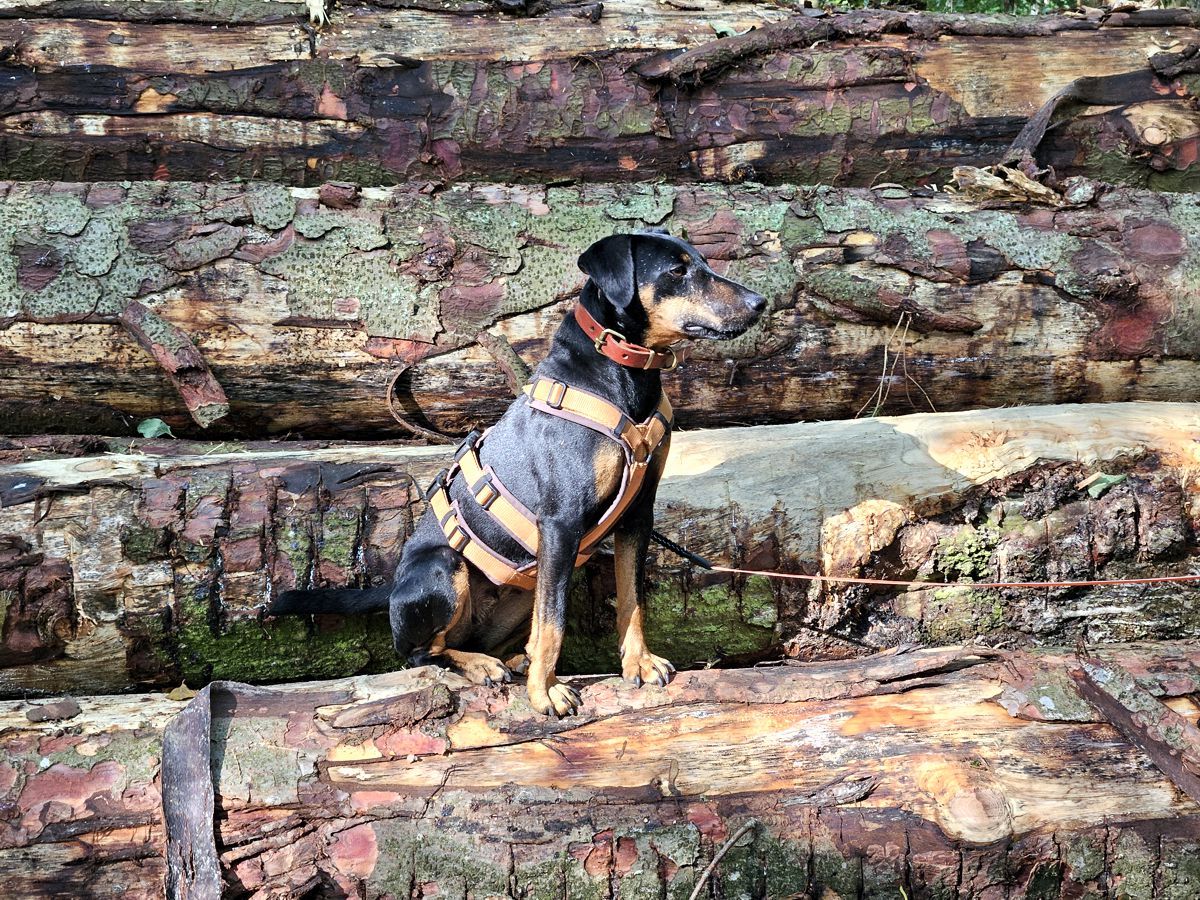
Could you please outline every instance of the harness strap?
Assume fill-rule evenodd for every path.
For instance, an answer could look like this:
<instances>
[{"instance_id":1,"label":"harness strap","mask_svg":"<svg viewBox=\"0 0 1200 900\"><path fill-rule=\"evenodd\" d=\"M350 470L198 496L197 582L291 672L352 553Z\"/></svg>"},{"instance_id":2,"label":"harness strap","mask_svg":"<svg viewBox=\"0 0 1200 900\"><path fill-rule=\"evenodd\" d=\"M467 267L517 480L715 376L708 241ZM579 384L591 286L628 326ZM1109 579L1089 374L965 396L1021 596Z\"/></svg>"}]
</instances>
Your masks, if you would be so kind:
<instances>
[{"instance_id":1,"label":"harness strap","mask_svg":"<svg viewBox=\"0 0 1200 900\"><path fill-rule=\"evenodd\" d=\"M486 435L471 434L456 451L454 467L436 478L427 497L451 548L459 551L494 583L530 590L536 585L537 519L503 484L491 466L482 467L476 450ZM669 433L673 412L664 393L654 414L640 425L632 422L615 405L593 394L550 379L539 378L524 388L531 407L581 425L619 442L627 459L618 493L597 524L584 535L574 566L583 566L640 492L650 459ZM520 566L488 547L467 525L457 501L451 501L447 486L457 472L461 473L475 502L535 558L535 562Z\"/></svg>"},{"instance_id":2,"label":"harness strap","mask_svg":"<svg viewBox=\"0 0 1200 900\"><path fill-rule=\"evenodd\" d=\"M530 553L536 555L538 544L537 519L503 484L490 465L486 467L481 466L476 449L482 437L470 443L465 442L456 457L459 468L476 502L496 520Z\"/></svg>"},{"instance_id":3,"label":"harness strap","mask_svg":"<svg viewBox=\"0 0 1200 900\"><path fill-rule=\"evenodd\" d=\"M629 462L645 464L670 428L674 412L664 392L661 396L656 412L645 423L635 424L613 404L591 393L551 379L538 378L523 389L529 395L531 408L575 422L621 442Z\"/></svg>"},{"instance_id":4,"label":"harness strap","mask_svg":"<svg viewBox=\"0 0 1200 900\"><path fill-rule=\"evenodd\" d=\"M459 552L497 585L509 585L525 590L532 590L536 584L535 570L531 572L519 569L511 562L493 551L476 536L466 524L457 501L451 503L443 475L432 486L427 498L451 547Z\"/></svg>"}]
</instances>

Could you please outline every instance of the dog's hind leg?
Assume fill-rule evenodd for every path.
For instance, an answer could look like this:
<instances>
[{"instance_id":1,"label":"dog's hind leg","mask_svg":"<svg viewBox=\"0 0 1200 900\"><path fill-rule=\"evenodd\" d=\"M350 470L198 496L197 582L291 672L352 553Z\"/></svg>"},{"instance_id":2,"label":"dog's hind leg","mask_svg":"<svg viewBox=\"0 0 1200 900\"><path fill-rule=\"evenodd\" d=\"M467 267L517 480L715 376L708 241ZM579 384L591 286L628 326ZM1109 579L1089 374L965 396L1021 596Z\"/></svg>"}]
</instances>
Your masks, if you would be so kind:
<instances>
[{"instance_id":1,"label":"dog's hind leg","mask_svg":"<svg viewBox=\"0 0 1200 900\"><path fill-rule=\"evenodd\" d=\"M501 661L486 654L460 650L451 646L469 637L472 626L472 598L468 564L460 554L448 547L437 547L415 555L405 570L405 578L398 580L392 596L392 626L397 651L407 656L412 665L435 664L451 669L474 683L488 685L511 681L511 673ZM439 627L430 635L434 622Z\"/></svg>"},{"instance_id":2,"label":"dog's hind leg","mask_svg":"<svg viewBox=\"0 0 1200 900\"><path fill-rule=\"evenodd\" d=\"M494 684L511 682L512 674L508 667L498 659L487 654L450 649L445 649L435 657L434 661L442 664L474 683L490 686Z\"/></svg>"}]
</instances>

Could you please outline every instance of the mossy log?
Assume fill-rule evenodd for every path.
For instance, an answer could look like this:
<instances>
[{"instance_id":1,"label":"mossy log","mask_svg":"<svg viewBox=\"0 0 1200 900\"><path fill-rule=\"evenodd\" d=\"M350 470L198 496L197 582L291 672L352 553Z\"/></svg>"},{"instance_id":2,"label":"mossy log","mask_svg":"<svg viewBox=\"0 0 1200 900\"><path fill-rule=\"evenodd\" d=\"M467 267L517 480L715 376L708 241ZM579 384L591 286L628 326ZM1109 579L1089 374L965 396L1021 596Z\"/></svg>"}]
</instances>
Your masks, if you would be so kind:
<instances>
[{"instance_id":1,"label":"mossy log","mask_svg":"<svg viewBox=\"0 0 1200 900\"><path fill-rule=\"evenodd\" d=\"M1146 403L1051 407L678 433L659 494L657 527L713 561L744 568L930 581L912 589L808 586L697 570L662 549L652 553L646 632L651 646L681 667L751 661L785 651L794 657L861 654L865 648L978 639L993 644L1200 637L1200 607L1195 584L985 590L943 581L1048 581L1188 574L1197 552L1200 405ZM396 668L385 619L261 619L261 609L275 591L296 587L374 583L389 578L419 505L419 488L448 461L447 449L374 444L317 446L49 441L11 442L0 472L0 690L10 696L68 691L97 692L225 679L262 683ZM561 669L568 672L617 671L611 563L601 556L577 577Z\"/></svg>"},{"instance_id":2,"label":"mossy log","mask_svg":"<svg viewBox=\"0 0 1200 900\"><path fill-rule=\"evenodd\" d=\"M46 708L24 701L0 703L6 754L0 766L0 865L12 896L170 897L524 897L548 900L687 898L705 878L701 896L728 898L850 897L969 898L1123 897L1132 900L1181 900L1200 894L1200 805L1160 765L1164 740L1183 758L1196 760L1200 654L1193 643L1109 647L1085 659L1053 651L997 653L959 648L892 653L836 663L681 673L669 687L635 689L614 678L582 684L582 714L558 722L531 713L521 684L485 690L431 668L269 689L217 682L186 705L159 695L84 698ZM1120 682L1119 691L1100 687L1084 700L1075 679ZM1133 697L1144 726L1114 728L1109 714L1126 724Z\"/></svg>"},{"instance_id":3,"label":"mossy log","mask_svg":"<svg viewBox=\"0 0 1200 900\"><path fill-rule=\"evenodd\" d=\"M575 259L589 243L612 232L662 224L693 241L719 268L772 298L772 312L737 342L698 342L682 370L666 378L684 428L1036 403L1130 400L1190 400L1200 394L1200 247L1196 197L1113 189L1085 181L1020 202L1010 188L987 187L977 173L962 173L965 193L709 186L459 186L430 195L415 187L360 192L349 185L297 190L267 184L0 185L0 431L130 434L141 417L162 417L180 435L350 437L412 436L388 409L424 428L455 436L493 422L512 399L519 361L537 362L583 281Z\"/></svg>"},{"instance_id":4,"label":"mossy log","mask_svg":"<svg viewBox=\"0 0 1200 900\"><path fill-rule=\"evenodd\" d=\"M952 166L996 164L1029 117L1058 91L1082 80L1093 87L1064 108L1040 155L1063 175L1082 174L1162 189L1198 189L1200 117L1195 111L1197 15L1193 10L1089 11L1086 15L1020 18L865 11L825 16L787 4L696 0L671 4L640 0L606 5L586 0L536 0L496 4L482 0L387 0L341 4L323 30L308 28L306 4L257 0L89 0L83 3L18 0L0 8L0 44L6 91L0 106L0 177L29 180L266 179L301 186L337 179L362 184L399 184L409 179L642 180L660 177L869 185L881 181L946 181ZM517 16L496 7L522 7Z\"/></svg>"}]
</instances>

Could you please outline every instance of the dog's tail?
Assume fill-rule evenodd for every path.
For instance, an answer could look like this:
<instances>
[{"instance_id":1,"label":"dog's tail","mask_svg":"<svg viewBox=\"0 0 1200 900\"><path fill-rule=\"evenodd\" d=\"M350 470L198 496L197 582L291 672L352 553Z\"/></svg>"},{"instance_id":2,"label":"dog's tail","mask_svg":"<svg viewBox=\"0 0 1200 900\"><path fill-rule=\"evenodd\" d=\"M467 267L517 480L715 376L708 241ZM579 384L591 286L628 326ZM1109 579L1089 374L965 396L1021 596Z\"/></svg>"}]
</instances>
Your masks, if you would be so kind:
<instances>
[{"instance_id":1,"label":"dog's tail","mask_svg":"<svg viewBox=\"0 0 1200 900\"><path fill-rule=\"evenodd\" d=\"M267 611L268 615L309 614L338 614L351 615L386 610L389 604L390 583L368 589L343 589L295 590L285 591L275 599Z\"/></svg>"}]
</instances>

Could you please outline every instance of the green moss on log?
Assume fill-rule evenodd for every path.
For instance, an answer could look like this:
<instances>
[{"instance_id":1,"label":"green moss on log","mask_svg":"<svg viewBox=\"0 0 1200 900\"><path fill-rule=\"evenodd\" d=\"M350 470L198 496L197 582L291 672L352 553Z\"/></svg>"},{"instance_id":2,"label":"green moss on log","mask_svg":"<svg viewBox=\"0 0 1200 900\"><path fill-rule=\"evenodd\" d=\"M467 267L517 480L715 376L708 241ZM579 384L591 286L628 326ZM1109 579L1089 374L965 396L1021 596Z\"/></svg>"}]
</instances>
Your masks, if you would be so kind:
<instances>
[{"instance_id":1,"label":"green moss on log","mask_svg":"<svg viewBox=\"0 0 1200 900\"><path fill-rule=\"evenodd\" d=\"M727 657L754 656L778 643L778 602L768 579L753 575L740 586L727 582L689 591L677 580L648 587L644 630L649 648L683 667ZM591 588L587 576L577 573L572 589L571 604L559 670L568 673L608 673L621 671L615 632L615 597L599 595Z\"/></svg>"},{"instance_id":2,"label":"green moss on log","mask_svg":"<svg viewBox=\"0 0 1200 900\"><path fill-rule=\"evenodd\" d=\"M391 644L390 628L385 614L339 619L320 617L316 623L300 617L281 617L267 625L247 616L216 627L210 622L208 602L199 600L188 603L180 613L176 642L180 673L188 684L201 684L215 678L256 684L339 677L354 674L384 672L401 667Z\"/></svg>"}]
</instances>

